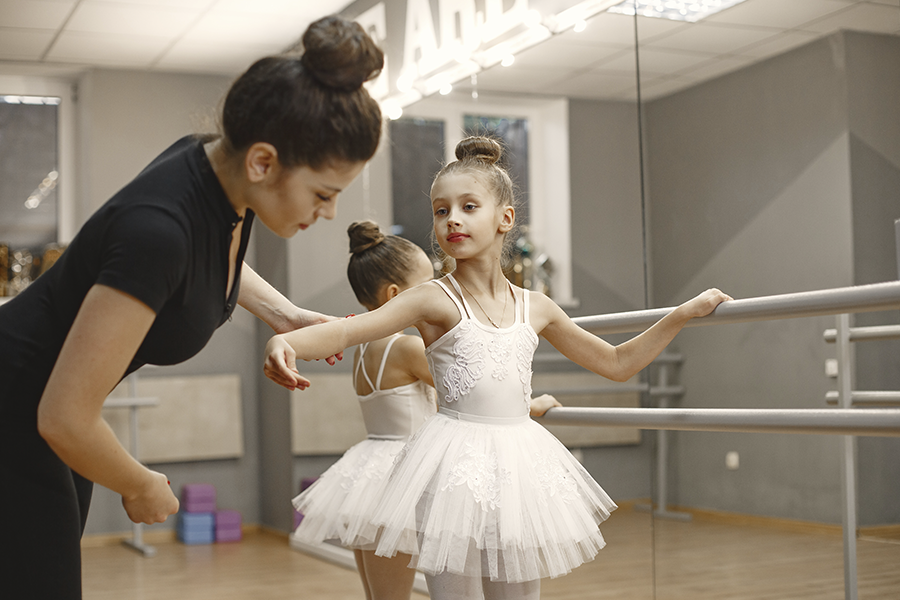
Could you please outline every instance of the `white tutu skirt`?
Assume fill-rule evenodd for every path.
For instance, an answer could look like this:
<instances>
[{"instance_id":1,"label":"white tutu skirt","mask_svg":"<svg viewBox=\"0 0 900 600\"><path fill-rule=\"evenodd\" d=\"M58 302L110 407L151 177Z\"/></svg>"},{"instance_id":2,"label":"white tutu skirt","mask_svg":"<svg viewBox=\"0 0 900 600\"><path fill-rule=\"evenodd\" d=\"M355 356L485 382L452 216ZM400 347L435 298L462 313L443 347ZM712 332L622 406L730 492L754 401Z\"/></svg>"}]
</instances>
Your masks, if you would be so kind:
<instances>
[{"instance_id":1,"label":"white tutu skirt","mask_svg":"<svg viewBox=\"0 0 900 600\"><path fill-rule=\"evenodd\" d=\"M397 458L373 520L381 529L376 555L389 556L413 545L418 549L410 565L431 575L446 571L469 576L489 577L494 581L520 582L563 575L594 557L605 544L598 527L617 506L575 458L549 431L526 416L508 419L476 417L442 409L417 432Z\"/></svg>"},{"instance_id":2,"label":"white tutu skirt","mask_svg":"<svg viewBox=\"0 0 900 600\"><path fill-rule=\"evenodd\" d=\"M372 524L374 511L383 492L395 457L405 445L405 440L390 440L369 438L353 446L309 487L292 500L293 505L304 517L295 531L295 538L314 545L325 540L338 539L344 547L368 550L374 550L378 539L376 527ZM415 551L415 540L411 544L398 545L397 552L410 553Z\"/></svg>"}]
</instances>

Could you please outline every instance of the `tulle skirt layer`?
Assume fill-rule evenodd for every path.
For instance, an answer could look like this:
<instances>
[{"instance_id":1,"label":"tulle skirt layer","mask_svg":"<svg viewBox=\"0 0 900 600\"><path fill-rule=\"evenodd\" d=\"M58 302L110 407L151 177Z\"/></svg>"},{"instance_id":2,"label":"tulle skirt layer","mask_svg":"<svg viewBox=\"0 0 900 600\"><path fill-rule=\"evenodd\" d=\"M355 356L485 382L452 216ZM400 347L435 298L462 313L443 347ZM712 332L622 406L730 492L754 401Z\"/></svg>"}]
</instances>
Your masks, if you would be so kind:
<instances>
[{"instance_id":1,"label":"tulle skirt layer","mask_svg":"<svg viewBox=\"0 0 900 600\"><path fill-rule=\"evenodd\" d=\"M368 550L374 550L378 538L376 527L372 524L374 511L382 494L395 457L405 445L405 440L366 439L352 447L308 488L293 500L293 506L305 516L294 533L296 539L313 544L336 538L346 547ZM399 545L397 552L410 553L415 552L415 539L412 544Z\"/></svg>"},{"instance_id":2,"label":"tulle skirt layer","mask_svg":"<svg viewBox=\"0 0 900 600\"><path fill-rule=\"evenodd\" d=\"M494 581L518 582L563 575L592 558L605 544L598 526L617 506L581 465L551 433L527 417L509 419L471 417L443 410L426 422L398 456L373 519L381 529L376 553L386 557L411 546L418 548L411 565L431 575L447 571L459 574L490 577Z\"/></svg>"}]
</instances>

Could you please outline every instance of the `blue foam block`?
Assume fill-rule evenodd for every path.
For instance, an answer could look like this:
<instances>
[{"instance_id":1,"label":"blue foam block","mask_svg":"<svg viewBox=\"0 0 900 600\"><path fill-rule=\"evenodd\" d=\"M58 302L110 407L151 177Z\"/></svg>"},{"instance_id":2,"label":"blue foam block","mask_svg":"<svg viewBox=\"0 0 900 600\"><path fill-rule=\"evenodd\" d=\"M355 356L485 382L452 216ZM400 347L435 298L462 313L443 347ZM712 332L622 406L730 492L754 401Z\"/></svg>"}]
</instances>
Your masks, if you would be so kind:
<instances>
[{"instance_id":1,"label":"blue foam block","mask_svg":"<svg viewBox=\"0 0 900 600\"><path fill-rule=\"evenodd\" d=\"M181 512L178 519L176 529L178 539L186 544L200 544L213 543L215 540L215 514L211 512L203 513L191 513Z\"/></svg>"}]
</instances>

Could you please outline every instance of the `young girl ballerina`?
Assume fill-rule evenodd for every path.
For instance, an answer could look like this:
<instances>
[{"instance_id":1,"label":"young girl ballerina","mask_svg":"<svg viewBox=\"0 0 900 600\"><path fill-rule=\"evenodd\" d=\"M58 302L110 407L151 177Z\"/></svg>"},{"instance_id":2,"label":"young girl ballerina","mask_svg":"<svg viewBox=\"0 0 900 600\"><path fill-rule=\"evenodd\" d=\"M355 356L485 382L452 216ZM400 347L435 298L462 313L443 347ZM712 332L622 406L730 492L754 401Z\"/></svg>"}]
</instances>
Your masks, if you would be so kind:
<instances>
[{"instance_id":1,"label":"young girl ballerina","mask_svg":"<svg viewBox=\"0 0 900 600\"><path fill-rule=\"evenodd\" d=\"M295 538L314 545L328 539L339 539L344 546L353 549L367 600L410 599L415 572L407 567L416 548L415 541L399 546L394 557L375 556L377 529L371 522L394 460L409 438L436 410L432 378L426 358L424 344L418 336L396 333L385 338L359 345L354 356L354 382L368 435L367 439L353 446L311 486L292 501L304 517L295 532ZM352 223L348 229L351 255L347 275L358 301L368 310L375 310L405 290L433 279L434 271L431 263L421 248L404 238L384 234L373 221ZM552 396L546 395L532 401L533 414L537 415L558 404Z\"/></svg>"},{"instance_id":2,"label":"young girl ballerina","mask_svg":"<svg viewBox=\"0 0 900 600\"><path fill-rule=\"evenodd\" d=\"M370 523L394 458L409 438L436 410L432 377L429 371L423 342L418 336L395 333L390 336L359 345L354 356L354 383L368 437L352 447L311 486L292 501L304 517L294 534L297 539L314 545L328 539L340 539L342 545L353 550L367 600L408 599L411 595L415 572L407 567L415 545L397 547L397 556L389 558L375 556L376 528ZM368 310L375 310L405 290L433 279L434 271L430 261L422 249L404 238L383 234L376 223L363 221L351 224L348 230L351 255L346 273L357 299Z\"/></svg>"},{"instance_id":3,"label":"young girl ballerina","mask_svg":"<svg viewBox=\"0 0 900 600\"><path fill-rule=\"evenodd\" d=\"M729 296L712 288L681 305L640 335L615 347L580 328L548 297L512 286L503 275L500 263L506 237L515 225L514 188L507 173L496 164L502 149L493 139L472 136L458 143L455 160L439 172L431 188L435 238L443 251L456 262L455 271L440 280L410 288L379 309L354 318L322 324L273 337L267 345L265 371L270 378L288 387L305 387L309 382L296 371L295 361L326 357L354 344L381 337L413 325L420 331L438 394L439 411L410 440L398 456L373 521L381 530L376 553L387 557L415 542L412 565L425 572L431 598L539 598L540 578L561 576L595 556L605 543L597 527L616 505L557 439L527 416L531 390L531 364L540 334L573 362L615 381L625 381L649 364L691 318L706 315Z\"/></svg>"}]
</instances>

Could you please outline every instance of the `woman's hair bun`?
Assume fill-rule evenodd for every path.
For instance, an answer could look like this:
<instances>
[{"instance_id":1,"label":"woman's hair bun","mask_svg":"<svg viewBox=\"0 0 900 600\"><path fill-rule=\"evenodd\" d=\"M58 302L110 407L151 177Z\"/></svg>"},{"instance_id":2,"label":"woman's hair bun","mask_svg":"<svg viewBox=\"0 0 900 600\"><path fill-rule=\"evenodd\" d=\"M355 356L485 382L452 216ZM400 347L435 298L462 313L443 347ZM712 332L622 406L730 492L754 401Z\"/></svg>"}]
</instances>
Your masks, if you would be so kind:
<instances>
[{"instance_id":1,"label":"woman's hair bun","mask_svg":"<svg viewBox=\"0 0 900 600\"><path fill-rule=\"evenodd\" d=\"M381 243L386 237L377 224L371 221L367 220L354 222L349 226L347 231L350 242L350 252L354 254L359 254Z\"/></svg>"},{"instance_id":2,"label":"woman's hair bun","mask_svg":"<svg viewBox=\"0 0 900 600\"><path fill-rule=\"evenodd\" d=\"M304 67L318 82L327 87L346 92L356 91L363 83L378 76L384 64L384 55L360 24L332 15L313 22L302 36L304 52L300 60Z\"/></svg>"},{"instance_id":3,"label":"woman's hair bun","mask_svg":"<svg viewBox=\"0 0 900 600\"><path fill-rule=\"evenodd\" d=\"M459 160L470 159L479 160L491 164L496 163L500 158L502 154L502 148L499 142L491 138L480 136L470 136L460 141L457 145L455 151L456 158Z\"/></svg>"}]
</instances>

